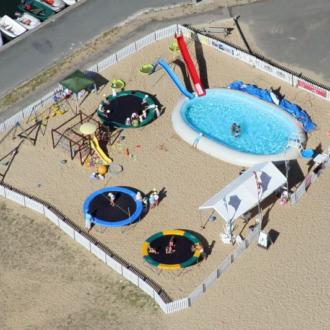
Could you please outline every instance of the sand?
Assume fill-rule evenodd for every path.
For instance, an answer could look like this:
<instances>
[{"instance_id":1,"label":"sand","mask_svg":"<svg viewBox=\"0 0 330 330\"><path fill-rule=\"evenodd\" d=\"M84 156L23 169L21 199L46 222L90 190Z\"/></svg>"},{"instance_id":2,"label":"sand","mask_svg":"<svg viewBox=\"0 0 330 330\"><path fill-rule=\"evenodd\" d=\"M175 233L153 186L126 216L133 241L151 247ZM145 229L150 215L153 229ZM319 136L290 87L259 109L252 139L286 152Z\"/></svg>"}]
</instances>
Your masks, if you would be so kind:
<instances>
[{"instance_id":1,"label":"sand","mask_svg":"<svg viewBox=\"0 0 330 330\"><path fill-rule=\"evenodd\" d=\"M10 215L10 211L0 211L13 220L2 223L1 233L6 243L1 254L1 277L6 282L5 313L7 329L53 329L76 328L111 329L122 328L169 329L175 327L186 329L224 329L244 327L251 329L278 329L325 328L329 305L327 273L330 269L326 254L326 233L329 228L327 218L327 193L330 174L326 172L309 190L307 195L294 207L282 206L273 197L263 203L265 218L268 222L265 231L274 230L280 233L275 243L267 252L252 245L196 303L192 308L172 315L166 316L145 296L68 238L47 220L25 209L9 203L21 216ZM200 227L210 214L198 212L198 207L237 177L241 168L213 158L190 147L175 134L171 124L171 114L180 94L162 70L153 76L142 76L138 71L140 66L161 57L168 62L178 59L166 49L174 40L168 39L156 43L101 73L107 80L124 79L127 90L141 90L156 98L164 108L164 114L150 125L138 130L127 130L123 134L122 146L138 157L136 161L124 155L122 150L110 148L111 157L125 168L119 176L107 176L104 181L89 180L90 170L79 165L78 161L70 161L68 155L61 149L52 149L50 131L72 116L72 112L49 119L44 133L39 132L35 148L25 140L5 178L6 183L51 202L76 223L83 227L82 205L87 196L97 189L116 185L133 187L147 193L154 188L164 192L159 208L151 210L141 222L123 232L122 228L94 228L91 234L160 284L174 300L187 296L215 269L236 246L224 245L219 239L224 223L220 216L202 231ZM203 59L202 78L211 87L223 87L236 79L263 88L280 88L286 98L306 110L318 127L309 137L308 148L328 147L327 132L330 122L327 110L329 103L293 87L226 55L186 40L194 61ZM213 248L207 262L188 269L180 276L175 272L162 272L159 276L154 269L144 264L141 255L141 245L148 236L165 229L188 229L204 237ZM104 93L111 93L108 83L98 94L90 95L79 108L89 114L96 108ZM291 185L297 185L310 168L305 160L300 159L293 167ZM7 138L2 145L2 154L7 154L17 146L20 140ZM124 297L138 295L134 303L116 298L120 292L120 279L128 288ZM181 80L185 80L178 61L173 68ZM67 165L60 165L63 159L68 159ZM238 230L242 229L242 222L238 221ZM40 290L33 290L37 282ZM22 262L29 258L28 264ZM23 125L28 128L32 123Z\"/></svg>"}]
</instances>

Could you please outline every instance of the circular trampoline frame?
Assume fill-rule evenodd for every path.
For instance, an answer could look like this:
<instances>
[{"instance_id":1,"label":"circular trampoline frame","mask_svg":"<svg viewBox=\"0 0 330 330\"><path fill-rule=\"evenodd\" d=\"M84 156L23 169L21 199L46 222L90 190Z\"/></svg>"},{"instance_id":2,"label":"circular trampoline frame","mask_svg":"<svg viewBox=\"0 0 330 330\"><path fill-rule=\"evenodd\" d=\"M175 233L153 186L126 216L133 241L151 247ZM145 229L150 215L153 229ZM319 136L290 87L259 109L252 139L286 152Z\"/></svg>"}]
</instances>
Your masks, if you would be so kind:
<instances>
[{"instance_id":1,"label":"circular trampoline frame","mask_svg":"<svg viewBox=\"0 0 330 330\"><path fill-rule=\"evenodd\" d=\"M179 269L184 268L190 266L196 262L197 262L201 255L201 252L198 250L196 250L191 258L182 263L178 264L166 264L155 261L149 254L148 251L149 245L153 244L153 241L161 236L184 236L189 239L192 243L192 245L199 245L200 243L199 239L192 234L188 232L180 230L164 230L166 231L159 232L151 236L143 243L142 248L142 253L143 257L147 262L153 266L163 269Z\"/></svg>"},{"instance_id":2,"label":"circular trampoline frame","mask_svg":"<svg viewBox=\"0 0 330 330\"><path fill-rule=\"evenodd\" d=\"M94 220L93 222L98 225L106 227L118 227L127 225L132 223L137 220L142 213L143 206L142 202L135 200L136 192L126 188L115 186L117 187L109 187L98 190L89 195L85 201L83 205L83 211L84 217L89 209L90 204L94 197L100 194L105 193L114 192L114 193L118 192L126 194L133 198L133 199L136 204L136 208L134 212L131 216L126 219L119 221L113 222L102 220L98 218L93 216Z\"/></svg>"},{"instance_id":3,"label":"circular trampoline frame","mask_svg":"<svg viewBox=\"0 0 330 330\"><path fill-rule=\"evenodd\" d=\"M148 114L145 120L141 123L135 126L131 125L127 125L119 123L118 122L107 119L105 115L98 108L97 110L97 114L100 120L104 125L115 128L129 129L138 128L146 125L152 121L154 117L154 108L148 110ZM144 97L145 97L146 93L141 92L137 91L120 91L122 92L118 92L116 96L111 95L107 96L107 100L108 100L110 105L111 105L111 101L118 98L129 95L135 96L141 99L141 103L142 102ZM148 106L156 104L155 103L150 96L148 97L146 102ZM103 100L101 105L105 106L106 104Z\"/></svg>"}]
</instances>

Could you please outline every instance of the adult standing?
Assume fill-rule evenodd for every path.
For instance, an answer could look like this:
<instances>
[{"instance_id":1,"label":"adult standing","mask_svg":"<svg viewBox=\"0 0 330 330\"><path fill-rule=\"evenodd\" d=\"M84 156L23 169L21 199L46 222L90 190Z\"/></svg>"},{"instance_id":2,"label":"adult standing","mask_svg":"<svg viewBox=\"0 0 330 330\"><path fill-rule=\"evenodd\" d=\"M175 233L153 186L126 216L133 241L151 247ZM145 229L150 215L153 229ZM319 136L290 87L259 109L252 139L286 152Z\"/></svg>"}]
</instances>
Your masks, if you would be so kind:
<instances>
[{"instance_id":1,"label":"adult standing","mask_svg":"<svg viewBox=\"0 0 330 330\"><path fill-rule=\"evenodd\" d=\"M88 233L91 231L94 220L94 219L90 211L87 211L85 217L85 226L87 230L87 234Z\"/></svg>"}]
</instances>

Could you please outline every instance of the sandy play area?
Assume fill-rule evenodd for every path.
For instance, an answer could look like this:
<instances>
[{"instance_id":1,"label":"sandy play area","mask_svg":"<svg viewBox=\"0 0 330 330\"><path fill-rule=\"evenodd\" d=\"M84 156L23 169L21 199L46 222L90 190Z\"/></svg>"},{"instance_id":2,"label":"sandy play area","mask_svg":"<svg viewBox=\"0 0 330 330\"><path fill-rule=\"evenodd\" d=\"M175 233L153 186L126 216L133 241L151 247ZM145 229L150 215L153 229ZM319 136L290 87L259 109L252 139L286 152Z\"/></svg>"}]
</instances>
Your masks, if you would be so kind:
<instances>
[{"instance_id":1,"label":"sandy play area","mask_svg":"<svg viewBox=\"0 0 330 330\"><path fill-rule=\"evenodd\" d=\"M325 172L296 206L280 205L275 198L270 198L262 204L267 225L265 231L273 229L280 233L274 245L266 252L253 244L195 304L192 308L169 316L164 316L154 302L85 251L46 219L12 203L9 210L3 206L1 211L5 218L0 227L3 242L0 261L2 280L5 279L5 318L7 329L145 329L232 329L244 327L251 329L325 329L329 303L327 275L330 269L326 254L328 224L327 217L327 195L330 173ZM172 67L181 81L188 81L181 58L167 50L173 39L166 39L149 46L101 73L106 80L121 79L126 82L126 90L143 91L157 100L163 108L162 116L143 128L126 130L121 134L126 138L109 148L110 157L125 169L117 177L107 174L104 181L90 180L93 170L80 165L78 160L71 161L69 155L59 148L52 149L51 131L73 115L72 111L48 119L36 137L35 130L29 135L36 140L36 147L25 140L4 179L5 183L50 202L80 226L84 228L83 202L93 191L109 186L133 187L147 194L154 188L162 192L160 205L148 213L141 222L126 229L93 227L91 234L162 286L173 299L183 298L191 293L237 246L225 245L219 240L219 233L223 232L224 221L219 216L201 232L201 226L210 214L198 212L198 207L237 177L241 168L218 160L192 148L176 135L171 125L171 112L180 96L179 92L163 70L149 77L139 73L140 66L161 57L167 62L175 62ZM280 81L239 61L206 46L199 45L187 39L188 48L198 68L197 58L205 59L199 68L202 80L207 88L224 87L236 79L265 89L281 87L284 98L306 110L318 127L309 137L307 148L327 148L329 141L326 133L330 126L329 103ZM188 268L179 277L177 271L164 271L158 276L156 269L145 264L141 255L141 244L152 234L167 229L186 229L203 236L208 242L209 260ZM104 94L111 94L109 82L98 94L91 94L79 107L86 115L95 111ZM310 169L306 160L300 158L292 169L291 185L295 185ZM1 154L6 155L22 141L8 137L1 146ZM135 158L126 157L123 151L126 147ZM243 221L237 220L237 234L243 227ZM33 124L23 123L25 129ZM248 231L243 231L241 236L246 237Z\"/></svg>"}]
</instances>

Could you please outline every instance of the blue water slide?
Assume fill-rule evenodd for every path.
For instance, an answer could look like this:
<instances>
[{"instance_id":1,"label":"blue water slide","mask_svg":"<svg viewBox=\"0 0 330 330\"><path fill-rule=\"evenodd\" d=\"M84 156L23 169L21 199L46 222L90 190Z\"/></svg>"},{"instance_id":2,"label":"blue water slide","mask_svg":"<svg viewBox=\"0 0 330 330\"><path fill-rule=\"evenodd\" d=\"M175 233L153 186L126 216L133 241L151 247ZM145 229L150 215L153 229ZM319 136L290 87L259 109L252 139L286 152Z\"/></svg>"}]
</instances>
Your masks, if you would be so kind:
<instances>
[{"instance_id":1,"label":"blue water slide","mask_svg":"<svg viewBox=\"0 0 330 330\"><path fill-rule=\"evenodd\" d=\"M158 65L159 65L165 70L182 94L189 98L189 99L193 99L195 96L195 95L191 93L186 89L182 83L178 78L170 67L165 61L161 60L160 60L156 62L155 67Z\"/></svg>"}]
</instances>

